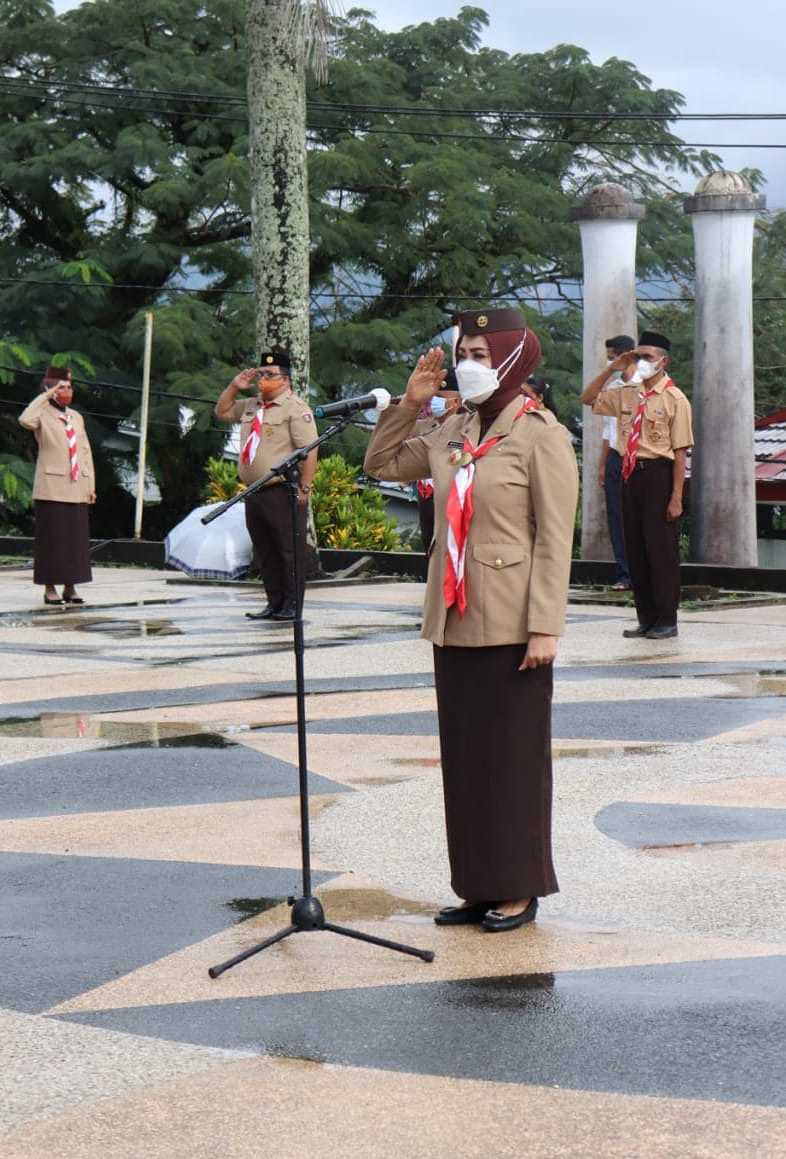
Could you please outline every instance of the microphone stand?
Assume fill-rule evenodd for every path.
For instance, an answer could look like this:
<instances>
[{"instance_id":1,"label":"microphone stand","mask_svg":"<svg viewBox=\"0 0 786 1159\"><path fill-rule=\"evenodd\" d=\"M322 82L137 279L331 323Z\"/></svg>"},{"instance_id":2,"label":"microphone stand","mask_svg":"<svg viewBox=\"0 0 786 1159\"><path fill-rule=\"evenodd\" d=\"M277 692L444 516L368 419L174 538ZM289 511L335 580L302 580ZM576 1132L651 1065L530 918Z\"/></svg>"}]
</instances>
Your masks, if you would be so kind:
<instances>
[{"instance_id":1,"label":"microphone stand","mask_svg":"<svg viewBox=\"0 0 786 1159\"><path fill-rule=\"evenodd\" d=\"M205 525L219 517L232 506L258 491L274 478L282 479L288 490L293 542L293 575L296 597L296 612L294 622L294 644L296 683L299 787L301 831L302 893L299 898L290 897L291 915L290 924L259 943L208 970L209 976L214 979L241 962L296 933L323 930L420 958L428 963L434 960L434 953L334 924L327 920L321 901L312 894L308 773L306 734L306 713L304 668L303 591L300 584L302 563L297 523L298 493L300 479L299 466L311 451L341 432L352 421L347 415L341 418L310 444L299 449L241 492L201 519Z\"/></svg>"}]
</instances>

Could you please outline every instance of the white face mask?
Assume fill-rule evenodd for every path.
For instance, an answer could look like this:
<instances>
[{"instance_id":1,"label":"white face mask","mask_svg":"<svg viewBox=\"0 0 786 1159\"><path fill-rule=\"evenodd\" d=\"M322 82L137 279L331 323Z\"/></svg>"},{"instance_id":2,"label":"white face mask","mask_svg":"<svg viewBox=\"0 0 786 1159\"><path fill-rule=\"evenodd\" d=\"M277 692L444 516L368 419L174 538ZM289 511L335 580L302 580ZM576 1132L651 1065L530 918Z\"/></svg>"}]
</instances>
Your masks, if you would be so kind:
<instances>
[{"instance_id":1,"label":"white face mask","mask_svg":"<svg viewBox=\"0 0 786 1159\"><path fill-rule=\"evenodd\" d=\"M660 368L648 359L639 359L636 366L636 371L642 380L646 381L658 373Z\"/></svg>"},{"instance_id":2,"label":"white face mask","mask_svg":"<svg viewBox=\"0 0 786 1159\"><path fill-rule=\"evenodd\" d=\"M477 361L470 359L464 359L457 364L455 369L460 395L463 403L471 403L475 405L479 405L488 400L499 387L498 373L496 369L490 368Z\"/></svg>"},{"instance_id":3,"label":"white face mask","mask_svg":"<svg viewBox=\"0 0 786 1159\"><path fill-rule=\"evenodd\" d=\"M524 346L523 338L498 368L487 367L480 362L470 359L462 359L456 366L455 371L459 389L459 393L463 403L470 403L477 406L488 400L498 388L508 372L516 362Z\"/></svg>"}]
</instances>

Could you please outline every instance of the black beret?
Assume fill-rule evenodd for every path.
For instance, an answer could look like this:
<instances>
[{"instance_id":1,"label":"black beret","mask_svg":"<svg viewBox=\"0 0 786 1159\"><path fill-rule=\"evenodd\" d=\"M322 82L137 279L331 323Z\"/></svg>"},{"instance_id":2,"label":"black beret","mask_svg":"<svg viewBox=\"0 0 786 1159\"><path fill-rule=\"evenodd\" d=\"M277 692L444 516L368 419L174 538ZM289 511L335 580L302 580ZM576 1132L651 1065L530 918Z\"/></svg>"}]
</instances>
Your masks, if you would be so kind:
<instances>
[{"instance_id":1,"label":"black beret","mask_svg":"<svg viewBox=\"0 0 786 1159\"><path fill-rule=\"evenodd\" d=\"M259 367L275 366L287 371L292 367L289 355L283 348L273 347L270 349L262 352L259 357Z\"/></svg>"},{"instance_id":2,"label":"black beret","mask_svg":"<svg viewBox=\"0 0 786 1159\"><path fill-rule=\"evenodd\" d=\"M668 338L662 334L654 331L645 331L639 335L638 345L656 347L667 351L671 351L671 344Z\"/></svg>"},{"instance_id":3,"label":"black beret","mask_svg":"<svg viewBox=\"0 0 786 1159\"><path fill-rule=\"evenodd\" d=\"M452 322L459 327L463 335L481 335L491 332L526 330L526 322L522 313L514 308L498 308L492 309L464 311L455 315Z\"/></svg>"}]
</instances>

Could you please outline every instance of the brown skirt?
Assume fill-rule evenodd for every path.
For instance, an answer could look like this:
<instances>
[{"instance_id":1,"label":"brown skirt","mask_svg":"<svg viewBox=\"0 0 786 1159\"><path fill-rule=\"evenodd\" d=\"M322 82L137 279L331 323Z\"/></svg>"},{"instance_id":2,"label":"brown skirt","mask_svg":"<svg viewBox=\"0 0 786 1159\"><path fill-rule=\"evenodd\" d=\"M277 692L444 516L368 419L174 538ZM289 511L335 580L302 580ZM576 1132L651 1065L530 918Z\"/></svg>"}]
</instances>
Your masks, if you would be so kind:
<instances>
[{"instance_id":1,"label":"brown skirt","mask_svg":"<svg viewBox=\"0 0 786 1159\"><path fill-rule=\"evenodd\" d=\"M525 644L476 648L434 647L435 670L446 821L452 888L459 897L472 901L498 901L545 896L558 891L551 846L552 777L551 744L552 665L521 672L517 671L525 653Z\"/></svg>"},{"instance_id":2,"label":"brown skirt","mask_svg":"<svg viewBox=\"0 0 786 1159\"><path fill-rule=\"evenodd\" d=\"M91 582L92 577L89 550L89 504L35 500L35 511L34 583L45 585L73 585Z\"/></svg>"}]
</instances>

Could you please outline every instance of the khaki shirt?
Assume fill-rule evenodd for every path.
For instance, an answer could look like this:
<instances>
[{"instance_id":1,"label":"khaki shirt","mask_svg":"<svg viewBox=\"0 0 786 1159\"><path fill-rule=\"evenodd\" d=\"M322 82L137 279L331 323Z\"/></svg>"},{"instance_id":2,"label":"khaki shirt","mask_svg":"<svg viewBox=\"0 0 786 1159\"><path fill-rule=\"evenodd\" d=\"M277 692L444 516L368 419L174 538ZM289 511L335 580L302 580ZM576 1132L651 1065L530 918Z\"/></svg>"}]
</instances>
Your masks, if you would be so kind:
<instances>
[{"instance_id":1,"label":"khaki shirt","mask_svg":"<svg viewBox=\"0 0 786 1159\"><path fill-rule=\"evenodd\" d=\"M250 484L263 477L271 468L284 460L297 449L311 443L317 436L312 412L306 403L291 393L279 397L265 407L260 440L254 460L249 464L242 463L240 456L250 432L253 419L259 405L259 398L239 399L234 403L230 416L230 421L241 422L238 465L238 473L241 481ZM272 483L280 482L275 478Z\"/></svg>"},{"instance_id":2,"label":"khaki shirt","mask_svg":"<svg viewBox=\"0 0 786 1159\"><path fill-rule=\"evenodd\" d=\"M88 503L95 488L95 474L91 449L82 416L69 407L67 412L71 419L77 442L78 480L72 481L70 475L70 462L65 432L64 412L51 405L46 394L41 392L19 416L19 424L33 432L38 444L38 452L33 489L33 499L60 502Z\"/></svg>"},{"instance_id":3,"label":"khaki shirt","mask_svg":"<svg viewBox=\"0 0 786 1159\"><path fill-rule=\"evenodd\" d=\"M681 390L674 385L668 377L663 377L654 387L655 393L647 400L637 452L639 459L653 459L661 457L673 460L675 451L693 446L691 404ZM603 389L592 406L593 413L617 418L617 440L615 448L621 455L625 455L632 422L647 385L637 384Z\"/></svg>"},{"instance_id":4,"label":"khaki shirt","mask_svg":"<svg viewBox=\"0 0 786 1159\"><path fill-rule=\"evenodd\" d=\"M484 437L503 436L500 442L476 463L473 497L474 511L467 542L465 571L468 606L463 618L455 607L445 609L443 585L447 552L447 502L457 468L449 462L453 442L461 446L467 437L477 446L481 419L475 414L454 414L426 435L414 435L417 411L403 402L382 412L366 455L365 470L374 477L405 482L431 476L435 490L435 536L429 566L422 635L438 645L475 647L523 643L534 633L557 636L564 630L578 485L576 462L568 433L549 410L530 411L515 421L522 399L514 399L496 419Z\"/></svg>"}]
</instances>

